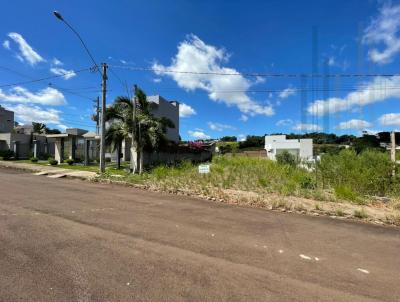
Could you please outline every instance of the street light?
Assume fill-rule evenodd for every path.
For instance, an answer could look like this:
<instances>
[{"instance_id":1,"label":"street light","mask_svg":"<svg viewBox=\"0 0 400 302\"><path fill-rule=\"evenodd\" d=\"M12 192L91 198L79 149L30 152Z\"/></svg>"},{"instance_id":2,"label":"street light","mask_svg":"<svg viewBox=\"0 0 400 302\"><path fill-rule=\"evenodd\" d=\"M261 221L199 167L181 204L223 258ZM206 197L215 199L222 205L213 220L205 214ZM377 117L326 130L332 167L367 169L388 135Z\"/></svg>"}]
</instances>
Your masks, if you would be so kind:
<instances>
[{"instance_id":1,"label":"street light","mask_svg":"<svg viewBox=\"0 0 400 302\"><path fill-rule=\"evenodd\" d=\"M54 11L53 13L59 20L63 21L63 17L62 16L58 11Z\"/></svg>"},{"instance_id":2,"label":"street light","mask_svg":"<svg viewBox=\"0 0 400 302\"><path fill-rule=\"evenodd\" d=\"M107 71L107 64L102 62L102 68L101 72L100 69L94 58L88 48L79 34L63 17L60 12L54 11L53 13L56 18L61 21L69 27L78 38L91 59L95 66L97 71L101 74L102 82L102 104L101 125L100 148L100 171L101 173L105 172L105 121L106 99L106 93Z\"/></svg>"}]
</instances>

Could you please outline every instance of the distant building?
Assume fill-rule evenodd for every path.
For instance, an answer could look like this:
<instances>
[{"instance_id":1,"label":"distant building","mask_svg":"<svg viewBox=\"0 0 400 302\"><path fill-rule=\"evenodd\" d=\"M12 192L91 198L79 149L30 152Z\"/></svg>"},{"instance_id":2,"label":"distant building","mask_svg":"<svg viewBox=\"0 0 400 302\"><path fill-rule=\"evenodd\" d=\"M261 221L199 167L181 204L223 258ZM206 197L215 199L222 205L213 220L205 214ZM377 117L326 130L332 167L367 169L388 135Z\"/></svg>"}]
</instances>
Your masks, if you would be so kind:
<instances>
[{"instance_id":1,"label":"distant building","mask_svg":"<svg viewBox=\"0 0 400 302\"><path fill-rule=\"evenodd\" d=\"M32 124L27 124L23 125L18 125L14 128L14 132L18 134L25 134L29 135L32 134L34 129Z\"/></svg>"},{"instance_id":2,"label":"distant building","mask_svg":"<svg viewBox=\"0 0 400 302\"><path fill-rule=\"evenodd\" d=\"M308 160L313 158L313 139L287 139L285 135L271 135L269 136L265 136L265 149L267 152L267 157L272 160L275 160L277 155L285 151L286 151L300 159Z\"/></svg>"},{"instance_id":3,"label":"distant building","mask_svg":"<svg viewBox=\"0 0 400 302\"><path fill-rule=\"evenodd\" d=\"M68 128L65 133L55 134L50 134L46 135L47 138L55 140L54 158L60 163L66 159L83 160L88 155L84 152L88 152L87 146L85 146L85 139L84 135L89 132L86 130L75 128Z\"/></svg>"},{"instance_id":4,"label":"distant building","mask_svg":"<svg viewBox=\"0 0 400 302\"><path fill-rule=\"evenodd\" d=\"M14 125L14 112L9 110L6 110L4 107L0 106L0 133L8 133L12 132Z\"/></svg>"},{"instance_id":5,"label":"distant building","mask_svg":"<svg viewBox=\"0 0 400 302\"><path fill-rule=\"evenodd\" d=\"M179 142L179 102L175 101L169 101L158 95L153 96L147 96L147 100L150 104L151 109L151 113L156 117L160 118L165 117L171 120L174 124L176 128L168 128L167 131L166 136L168 140L173 141L177 143Z\"/></svg>"}]
</instances>

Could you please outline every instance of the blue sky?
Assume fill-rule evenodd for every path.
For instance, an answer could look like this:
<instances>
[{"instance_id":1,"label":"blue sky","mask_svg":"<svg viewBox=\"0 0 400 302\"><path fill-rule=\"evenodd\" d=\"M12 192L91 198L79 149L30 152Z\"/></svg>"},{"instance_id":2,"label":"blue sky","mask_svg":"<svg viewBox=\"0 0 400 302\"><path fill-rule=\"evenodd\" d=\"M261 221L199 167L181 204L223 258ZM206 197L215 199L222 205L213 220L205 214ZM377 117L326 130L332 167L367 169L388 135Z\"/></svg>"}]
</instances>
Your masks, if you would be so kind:
<instances>
[{"instance_id":1,"label":"blue sky","mask_svg":"<svg viewBox=\"0 0 400 302\"><path fill-rule=\"evenodd\" d=\"M399 74L400 40L400 2L354 0L340 1L103 1L3 1L0 16L0 104L15 111L17 120L21 122L42 121L53 127L77 127L95 130L89 117L93 111L93 101L100 93L100 74L81 70L92 66L91 61L72 32L52 15L52 10L58 10L80 33L98 62L107 62L120 79L129 85L138 84L149 95L159 94L168 99L181 101L181 135L183 139L215 138L227 135L243 136L253 134L323 131L358 134L363 130L374 131L400 129L400 76L345 77L315 78L298 76L302 74L310 75L314 71L320 74ZM118 95L126 94L126 90L114 74L109 73L108 91L108 104ZM57 75L64 77L10 86L6 85ZM212 74L165 73L169 70L207 72ZM139 71L134 68L154 69L149 71ZM313 43L313 31L318 33ZM280 78L269 74L283 74Z\"/></svg>"}]
</instances>

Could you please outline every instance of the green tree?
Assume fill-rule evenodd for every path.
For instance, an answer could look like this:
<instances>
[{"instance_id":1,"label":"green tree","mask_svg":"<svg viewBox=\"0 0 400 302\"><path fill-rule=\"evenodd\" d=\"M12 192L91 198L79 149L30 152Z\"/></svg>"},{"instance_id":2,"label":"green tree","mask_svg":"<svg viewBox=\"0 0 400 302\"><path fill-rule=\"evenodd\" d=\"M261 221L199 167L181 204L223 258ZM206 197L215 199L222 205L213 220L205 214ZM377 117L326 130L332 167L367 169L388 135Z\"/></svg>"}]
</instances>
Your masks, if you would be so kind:
<instances>
[{"instance_id":1,"label":"green tree","mask_svg":"<svg viewBox=\"0 0 400 302\"><path fill-rule=\"evenodd\" d=\"M112 151L116 151L117 153L117 168L120 169L121 167L121 154L122 144L123 140L129 136L129 132L126 124L120 121L114 121L107 129L105 134L105 138L106 144L111 146L112 147Z\"/></svg>"},{"instance_id":2,"label":"green tree","mask_svg":"<svg viewBox=\"0 0 400 302\"><path fill-rule=\"evenodd\" d=\"M56 129L52 129L47 127L46 124L42 123L32 122L33 129L33 133L44 134L60 134L61 132L60 130Z\"/></svg>"},{"instance_id":3,"label":"green tree","mask_svg":"<svg viewBox=\"0 0 400 302\"><path fill-rule=\"evenodd\" d=\"M151 113L151 109L145 93L139 88L135 89L136 105L136 119L134 123L133 118L133 113L134 109L133 102L127 97L121 96L117 97L112 105L106 109L106 121L110 122L113 134L110 131L110 141L114 142L114 146L122 136L123 139L132 138L132 131L133 133L133 148L137 151L139 158L139 172L142 173L143 169L143 164L144 150L150 151L158 149L166 140L165 134L166 134L168 128L174 128L175 126L173 122L167 118L164 117L160 118L154 117ZM131 154L131 161L136 160L134 154ZM135 168L133 172L136 172L136 165L130 165ZM116 126L112 127L113 123L118 123Z\"/></svg>"},{"instance_id":4,"label":"green tree","mask_svg":"<svg viewBox=\"0 0 400 302\"><path fill-rule=\"evenodd\" d=\"M245 141L239 142L239 149L250 148L262 148L264 145L265 141L265 137L263 136L254 136L248 135L250 136L247 136Z\"/></svg>"},{"instance_id":5,"label":"green tree","mask_svg":"<svg viewBox=\"0 0 400 302\"><path fill-rule=\"evenodd\" d=\"M45 124L43 123L32 122L33 129L33 133L44 134L46 133L47 128Z\"/></svg>"},{"instance_id":6,"label":"green tree","mask_svg":"<svg viewBox=\"0 0 400 302\"><path fill-rule=\"evenodd\" d=\"M220 141L227 142L235 142L237 141L237 137L235 136L223 136L225 137L221 137L220 140Z\"/></svg>"}]
</instances>

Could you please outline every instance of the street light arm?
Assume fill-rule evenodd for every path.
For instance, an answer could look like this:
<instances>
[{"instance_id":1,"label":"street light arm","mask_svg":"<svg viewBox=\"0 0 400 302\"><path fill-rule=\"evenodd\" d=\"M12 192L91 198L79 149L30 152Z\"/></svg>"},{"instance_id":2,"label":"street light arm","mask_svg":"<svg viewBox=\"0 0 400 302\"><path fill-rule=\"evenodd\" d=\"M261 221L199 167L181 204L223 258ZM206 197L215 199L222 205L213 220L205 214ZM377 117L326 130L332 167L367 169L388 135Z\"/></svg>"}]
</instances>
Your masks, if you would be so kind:
<instances>
[{"instance_id":1,"label":"street light arm","mask_svg":"<svg viewBox=\"0 0 400 302\"><path fill-rule=\"evenodd\" d=\"M91 53L78 32L66 21L58 11L54 11L53 13L58 19L66 24L73 32L78 38L80 41L82 45L91 59L99 73L102 74L102 73L99 68L99 67Z\"/></svg>"}]
</instances>

